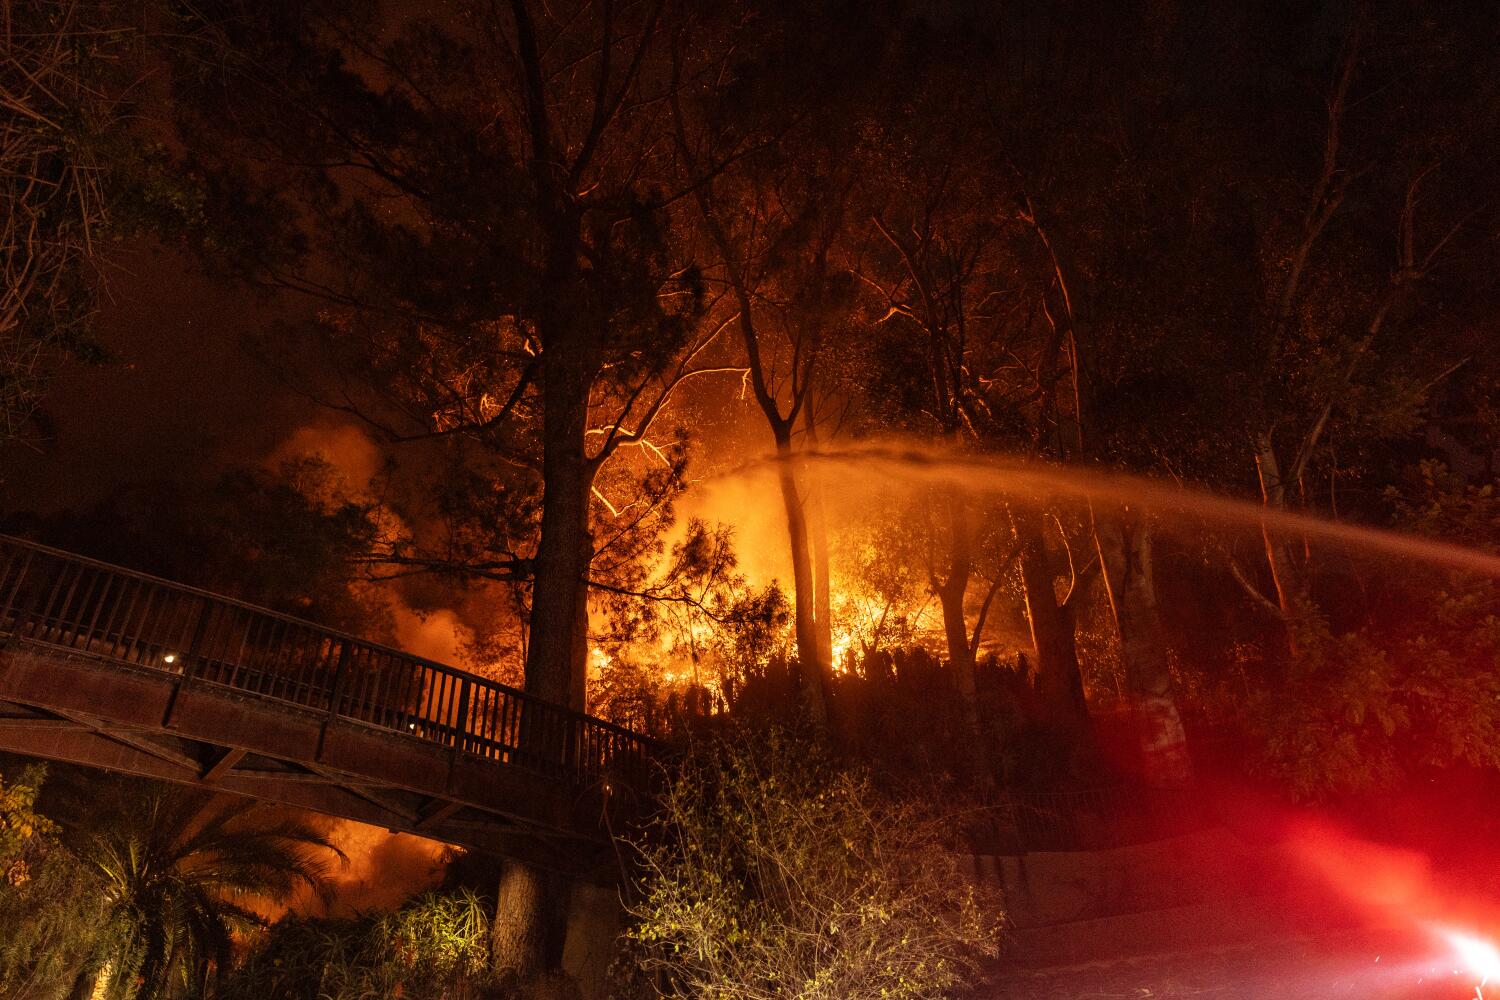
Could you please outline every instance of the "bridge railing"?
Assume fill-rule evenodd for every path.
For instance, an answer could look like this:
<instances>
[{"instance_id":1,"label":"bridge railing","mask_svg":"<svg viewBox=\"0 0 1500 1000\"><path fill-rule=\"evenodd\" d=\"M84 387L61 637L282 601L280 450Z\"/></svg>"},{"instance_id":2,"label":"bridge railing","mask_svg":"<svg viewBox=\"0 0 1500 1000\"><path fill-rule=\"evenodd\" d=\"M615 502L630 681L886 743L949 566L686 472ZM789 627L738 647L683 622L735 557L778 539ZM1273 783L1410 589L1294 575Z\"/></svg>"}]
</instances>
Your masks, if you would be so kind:
<instances>
[{"instance_id":1,"label":"bridge railing","mask_svg":"<svg viewBox=\"0 0 1500 1000\"><path fill-rule=\"evenodd\" d=\"M496 681L233 599L5 535L0 535L0 633L29 642L177 675L187 684L206 682L383 729L505 763L582 782L641 780L648 765L649 740L622 727L536 698Z\"/></svg>"}]
</instances>

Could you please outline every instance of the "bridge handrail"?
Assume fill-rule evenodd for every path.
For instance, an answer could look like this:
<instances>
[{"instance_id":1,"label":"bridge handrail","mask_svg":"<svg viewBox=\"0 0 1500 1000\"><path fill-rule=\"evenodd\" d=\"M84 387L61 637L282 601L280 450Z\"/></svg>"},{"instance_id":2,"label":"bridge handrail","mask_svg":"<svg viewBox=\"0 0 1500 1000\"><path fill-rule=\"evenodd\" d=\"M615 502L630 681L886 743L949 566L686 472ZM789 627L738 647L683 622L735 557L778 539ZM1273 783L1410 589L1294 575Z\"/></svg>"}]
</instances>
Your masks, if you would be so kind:
<instances>
[{"instance_id":1,"label":"bridge handrail","mask_svg":"<svg viewBox=\"0 0 1500 1000\"><path fill-rule=\"evenodd\" d=\"M198 677L306 708L308 699L278 695L235 681L240 673L262 673L250 664L211 656L211 649L193 648L219 608L243 614L243 629L230 628L231 637L265 622L280 623L328 645L321 654L324 687L303 679L318 663L300 663L296 679L278 674L271 678L318 696L330 714L402 732L402 726L370 719L342 708L362 706L380 717L398 719L410 736L459 745L459 749L549 771L573 772L577 776L597 777L620 762L635 770L642 766L655 741L621 726L545 700L495 680L304 619L199 588L18 537L0 533L0 632L22 633L22 625L32 629L26 640L97 653L91 645L127 646L132 655L104 654L108 659L180 674L186 679ZM188 643L175 643L147 635L126 635L140 588L122 617L117 607L99 632L98 625L110 586L93 596L101 574L113 581L127 580L201 602L182 623L195 632ZM403 706L379 702L391 695L389 683L362 702L369 679L363 678L358 692L339 687L350 679L340 674L358 649L368 663L373 656L445 679L442 702L433 706L428 688L413 692L410 679L402 690L417 697L417 705ZM54 584L45 607L37 607L27 622L16 605L33 559L38 553L69 567L96 573L82 601L70 609L55 607L62 578ZM502 730L474 728L475 690L489 693L485 706L502 711ZM284 630L269 659L278 668L291 645ZM172 670L139 655L142 647L176 668ZM62 604L71 605L82 573L75 577ZM151 603L149 599L136 628L146 632ZM586 760L585 744L592 746L599 759ZM28 554L18 569L16 549ZM250 640L240 635L242 655ZM87 630L81 626L90 611L92 615ZM327 665L337 659L331 678ZM592 737L613 737L600 744ZM112 598L119 603L123 589Z\"/></svg>"}]
</instances>

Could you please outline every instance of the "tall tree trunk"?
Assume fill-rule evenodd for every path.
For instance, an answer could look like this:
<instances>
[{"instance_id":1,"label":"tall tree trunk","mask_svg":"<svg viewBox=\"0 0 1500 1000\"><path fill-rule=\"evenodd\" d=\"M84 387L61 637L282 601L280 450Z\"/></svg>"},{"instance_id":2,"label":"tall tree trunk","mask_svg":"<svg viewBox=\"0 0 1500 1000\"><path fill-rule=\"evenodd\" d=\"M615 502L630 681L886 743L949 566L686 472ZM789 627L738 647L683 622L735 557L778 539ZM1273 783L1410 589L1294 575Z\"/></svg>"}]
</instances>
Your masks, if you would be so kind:
<instances>
[{"instance_id":1,"label":"tall tree trunk","mask_svg":"<svg viewBox=\"0 0 1500 1000\"><path fill-rule=\"evenodd\" d=\"M830 560L826 514L822 486L818 478L819 472L813 471L813 480L809 485L811 493L809 508L810 534L815 585L814 602L814 613L819 661L828 672L838 667L834 662L832 635Z\"/></svg>"},{"instance_id":2,"label":"tall tree trunk","mask_svg":"<svg viewBox=\"0 0 1500 1000\"><path fill-rule=\"evenodd\" d=\"M814 615L818 641L819 661L828 670L835 670L838 665L833 662L830 562L825 491L823 470L814 461L804 465L808 489L808 501L807 506L815 585ZM808 443L815 450L820 445L813 404L810 399L804 408Z\"/></svg>"},{"instance_id":3,"label":"tall tree trunk","mask_svg":"<svg viewBox=\"0 0 1500 1000\"><path fill-rule=\"evenodd\" d=\"M590 371L580 351L564 342L564 349L551 349L543 368L543 498L541 531L534 567L532 605L525 671L525 691L539 698L580 711L586 708L588 636L588 569L593 554L588 512L594 471L585 449ZM548 955L548 942L558 936L568 894L567 881L516 860L505 861L497 891L496 917L492 929L492 956L497 968L512 970L524 981L548 969L556 957ZM569 751L556 727L530 725L523 713L520 739L524 750L550 760L561 760Z\"/></svg>"},{"instance_id":4,"label":"tall tree trunk","mask_svg":"<svg viewBox=\"0 0 1500 1000\"><path fill-rule=\"evenodd\" d=\"M961 717L973 781L982 788L993 787L994 779L988 747L981 728L974 656L965 609L965 599L972 572L973 542L967 507L964 498L950 494L947 503L950 530L947 575L935 589L941 607L950 666L959 698Z\"/></svg>"},{"instance_id":5,"label":"tall tree trunk","mask_svg":"<svg viewBox=\"0 0 1500 1000\"><path fill-rule=\"evenodd\" d=\"M1276 592L1289 650L1295 655L1311 612L1311 600L1302 568L1297 561L1290 542L1285 535L1272 531L1263 521L1262 533L1268 565ZM1267 432L1257 436L1255 458L1264 504L1268 509L1282 511L1287 508L1287 486L1271 435Z\"/></svg>"},{"instance_id":6,"label":"tall tree trunk","mask_svg":"<svg viewBox=\"0 0 1500 1000\"><path fill-rule=\"evenodd\" d=\"M1192 767L1181 718L1174 698L1165 639L1154 588L1151 526L1127 508L1094 514L1095 536L1107 591L1117 629L1126 684L1139 731L1146 781L1156 787L1183 788L1192 784Z\"/></svg>"},{"instance_id":7,"label":"tall tree trunk","mask_svg":"<svg viewBox=\"0 0 1500 1000\"><path fill-rule=\"evenodd\" d=\"M778 479L786 517L793 567L795 629L805 704L813 721L821 726L828 722L828 714L825 667L820 655L816 620L813 570L807 518L802 498L799 493L789 434L777 433Z\"/></svg>"},{"instance_id":8,"label":"tall tree trunk","mask_svg":"<svg viewBox=\"0 0 1500 1000\"><path fill-rule=\"evenodd\" d=\"M1087 731L1087 709L1076 647L1076 625L1074 607L1057 599L1052 561L1046 547L1043 523L1039 515L1030 511L1016 511L1013 517L1020 547L1019 558L1027 610L1036 656L1036 687L1048 715L1045 722L1064 731L1082 734Z\"/></svg>"},{"instance_id":9,"label":"tall tree trunk","mask_svg":"<svg viewBox=\"0 0 1500 1000\"><path fill-rule=\"evenodd\" d=\"M541 531L534 566L531 622L525 673L525 691L540 698L579 710L584 710L588 645L588 570L593 552L588 509L594 472L584 447L588 411L589 369L577 351L553 349L543 365L543 489Z\"/></svg>"},{"instance_id":10,"label":"tall tree trunk","mask_svg":"<svg viewBox=\"0 0 1500 1000\"><path fill-rule=\"evenodd\" d=\"M556 877L519 861L507 860L503 862L497 891L496 908L491 930L491 960L495 970L512 972L523 982L546 970L550 918L556 908L551 897Z\"/></svg>"}]
</instances>

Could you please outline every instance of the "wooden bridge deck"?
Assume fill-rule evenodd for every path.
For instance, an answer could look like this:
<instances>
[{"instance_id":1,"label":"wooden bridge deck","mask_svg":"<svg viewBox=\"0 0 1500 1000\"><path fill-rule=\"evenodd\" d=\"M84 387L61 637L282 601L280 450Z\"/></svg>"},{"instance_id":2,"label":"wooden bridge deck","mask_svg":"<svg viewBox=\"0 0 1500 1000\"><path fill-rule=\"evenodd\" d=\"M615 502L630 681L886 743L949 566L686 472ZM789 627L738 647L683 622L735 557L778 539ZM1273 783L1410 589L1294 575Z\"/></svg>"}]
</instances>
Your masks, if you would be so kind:
<instances>
[{"instance_id":1,"label":"wooden bridge deck","mask_svg":"<svg viewBox=\"0 0 1500 1000\"><path fill-rule=\"evenodd\" d=\"M535 698L486 678L235 600L0 534L0 750L222 790L500 853L569 872L585 872L605 860L607 822L648 780L650 741L621 727Z\"/></svg>"}]
</instances>

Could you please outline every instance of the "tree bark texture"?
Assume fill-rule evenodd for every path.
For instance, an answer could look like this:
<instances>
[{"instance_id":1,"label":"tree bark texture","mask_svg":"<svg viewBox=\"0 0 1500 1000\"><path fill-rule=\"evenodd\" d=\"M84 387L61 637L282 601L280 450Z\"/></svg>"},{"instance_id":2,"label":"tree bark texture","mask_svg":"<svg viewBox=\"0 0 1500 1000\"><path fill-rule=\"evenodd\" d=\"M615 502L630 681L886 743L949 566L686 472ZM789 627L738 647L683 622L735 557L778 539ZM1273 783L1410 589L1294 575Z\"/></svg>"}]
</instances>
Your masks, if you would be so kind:
<instances>
[{"instance_id":1,"label":"tree bark texture","mask_svg":"<svg viewBox=\"0 0 1500 1000\"><path fill-rule=\"evenodd\" d=\"M1037 693L1048 716L1044 723L1067 731L1087 731L1087 709L1076 647L1076 618L1073 606L1057 600L1052 559L1047 550L1042 519L1036 512L1020 510L1015 513L1014 520L1020 546L1019 557L1027 611L1036 655L1035 677Z\"/></svg>"},{"instance_id":2,"label":"tree bark texture","mask_svg":"<svg viewBox=\"0 0 1500 1000\"><path fill-rule=\"evenodd\" d=\"M1175 701L1164 634L1154 588L1151 526L1129 509L1095 513L1095 535L1105 583L1118 634L1127 690L1139 733L1146 781L1156 787L1183 788L1192 784L1192 767L1183 726Z\"/></svg>"},{"instance_id":3,"label":"tree bark texture","mask_svg":"<svg viewBox=\"0 0 1500 1000\"><path fill-rule=\"evenodd\" d=\"M579 710L584 710L588 645L588 572L593 550L588 510L595 469L584 451L590 379L586 363L562 350L552 352L543 365L543 493L541 531L534 566L531 622L525 673L525 691L540 698Z\"/></svg>"},{"instance_id":4,"label":"tree bark texture","mask_svg":"<svg viewBox=\"0 0 1500 1000\"><path fill-rule=\"evenodd\" d=\"M825 725L828 719L828 711L825 669L819 650L812 559L806 511L799 492L790 439L778 434L777 444L778 464L778 481L784 505L793 569L795 629L804 700L809 714L817 725Z\"/></svg>"},{"instance_id":5,"label":"tree bark texture","mask_svg":"<svg viewBox=\"0 0 1500 1000\"><path fill-rule=\"evenodd\" d=\"M959 701L964 738L974 781L981 787L990 787L995 783L988 746L981 725L973 649L965 609L965 599L972 574L973 542L967 507L962 497L950 495L947 501L949 528L949 547L947 573L935 588L942 612L946 643Z\"/></svg>"},{"instance_id":6,"label":"tree bark texture","mask_svg":"<svg viewBox=\"0 0 1500 1000\"><path fill-rule=\"evenodd\" d=\"M1297 560L1290 541L1285 535L1273 531L1263 523L1262 532L1268 567L1273 581L1290 651L1295 654L1298 648L1300 635L1308 619L1311 608L1311 599L1302 567ZM1286 486L1280 461L1270 433L1257 435L1255 459L1264 505L1269 509L1282 511L1287 509Z\"/></svg>"}]
</instances>

